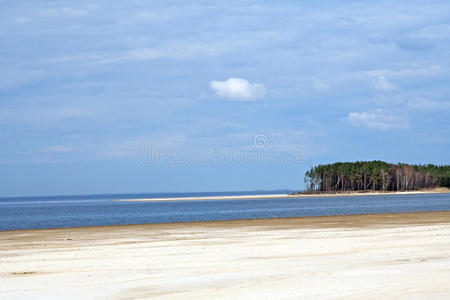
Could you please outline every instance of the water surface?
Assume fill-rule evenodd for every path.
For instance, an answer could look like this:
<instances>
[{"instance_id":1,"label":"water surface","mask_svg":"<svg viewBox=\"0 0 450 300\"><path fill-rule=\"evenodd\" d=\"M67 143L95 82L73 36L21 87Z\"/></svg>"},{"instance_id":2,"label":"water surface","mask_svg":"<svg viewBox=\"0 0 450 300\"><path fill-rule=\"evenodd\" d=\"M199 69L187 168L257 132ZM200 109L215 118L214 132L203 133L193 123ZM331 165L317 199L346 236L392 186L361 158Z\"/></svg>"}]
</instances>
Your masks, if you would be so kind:
<instances>
[{"instance_id":1,"label":"water surface","mask_svg":"<svg viewBox=\"0 0 450 300\"><path fill-rule=\"evenodd\" d=\"M368 214L402 212L441 211L450 210L450 194L387 195L367 196L293 198L269 199L176 201L164 202L123 202L114 200L136 198L202 197L209 196L268 194L272 192L253 192L157 194L108 195L33 197L0 198L0 230L7 230L49 228L90 226L132 224L182 222L271 218L318 216L353 214ZM280 194L280 191L273 191L272 194Z\"/></svg>"}]
</instances>

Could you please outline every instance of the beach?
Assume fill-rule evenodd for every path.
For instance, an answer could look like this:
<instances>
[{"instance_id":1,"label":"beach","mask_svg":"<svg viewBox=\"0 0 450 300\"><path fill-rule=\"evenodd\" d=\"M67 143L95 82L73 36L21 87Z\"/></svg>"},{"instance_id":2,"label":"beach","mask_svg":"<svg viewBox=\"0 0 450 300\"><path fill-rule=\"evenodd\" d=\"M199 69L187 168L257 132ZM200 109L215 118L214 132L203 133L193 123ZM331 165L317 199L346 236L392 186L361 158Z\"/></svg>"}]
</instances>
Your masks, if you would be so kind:
<instances>
[{"instance_id":1,"label":"beach","mask_svg":"<svg viewBox=\"0 0 450 300\"><path fill-rule=\"evenodd\" d=\"M353 299L357 298L372 299L386 298L449 299L450 292L450 212L430 212L342 216L159 224L11 231L0 231L0 298L5 299L144 299L286 299L309 298L333 299L338 298Z\"/></svg>"}]
</instances>

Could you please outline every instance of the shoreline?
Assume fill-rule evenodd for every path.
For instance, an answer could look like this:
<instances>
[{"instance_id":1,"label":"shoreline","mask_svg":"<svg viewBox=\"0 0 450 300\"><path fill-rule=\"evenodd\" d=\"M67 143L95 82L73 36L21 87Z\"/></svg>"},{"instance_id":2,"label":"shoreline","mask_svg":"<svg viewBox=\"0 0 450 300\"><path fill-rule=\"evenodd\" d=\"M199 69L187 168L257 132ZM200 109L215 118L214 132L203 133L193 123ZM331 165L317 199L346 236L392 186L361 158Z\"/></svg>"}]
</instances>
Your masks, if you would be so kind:
<instances>
[{"instance_id":1,"label":"shoreline","mask_svg":"<svg viewBox=\"0 0 450 300\"><path fill-rule=\"evenodd\" d=\"M109 226L78 228L44 229L0 232L0 294L6 299L58 298L62 295L67 299L142 299L147 298L184 300L203 299L254 299L257 294L272 299L303 298L354 298L379 299L387 295L391 298L450 298L450 243L450 211L442 212L431 212L333 216L278 219L268 219Z\"/></svg>"},{"instance_id":2,"label":"shoreline","mask_svg":"<svg viewBox=\"0 0 450 300\"><path fill-rule=\"evenodd\" d=\"M158 198L148 198L126 199L119 199L113 201L138 202L155 202L178 201L190 201L213 200L240 200L263 199L277 199L300 198L311 198L334 197L361 196L369 196L392 195L406 195L429 194L441 194L450 193L450 189L440 188L429 190L410 191L390 192L384 192L380 191L374 192L354 192L332 193L290 194L273 194L269 195L265 194L261 195L246 195L224 196L189 197L180 197Z\"/></svg>"},{"instance_id":3,"label":"shoreline","mask_svg":"<svg viewBox=\"0 0 450 300\"><path fill-rule=\"evenodd\" d=\"M344 221L343 226L353 224L350 220L359 219L368 224L377 224L372 222L386 218L383 224L387 225L394 220L398 224L397 219L406 217L418 220L418 218L423 216L444 215L448 216L448 218L434 220L433 222L440 223L450 223L450 210L443 210L441 211L398 212L387 213L359 214L325 215L321 216L287 217L247 219L213 220L204 221L182 222L152 223L123 224L68 227L34 228L26 229L0 230L0 240L3 235L10 233L29 233L37 231L85 231L90 231L115 230L136 228L134 229L145 228L152 229L176 227L195 227L199 226L203 227L238 226L269 226L273 223L282 224L280 223L291 224L332 224L333 222L340 227L339 222ZM423 222L428 222L428 219Z\"/></svg>"}]
</instances>

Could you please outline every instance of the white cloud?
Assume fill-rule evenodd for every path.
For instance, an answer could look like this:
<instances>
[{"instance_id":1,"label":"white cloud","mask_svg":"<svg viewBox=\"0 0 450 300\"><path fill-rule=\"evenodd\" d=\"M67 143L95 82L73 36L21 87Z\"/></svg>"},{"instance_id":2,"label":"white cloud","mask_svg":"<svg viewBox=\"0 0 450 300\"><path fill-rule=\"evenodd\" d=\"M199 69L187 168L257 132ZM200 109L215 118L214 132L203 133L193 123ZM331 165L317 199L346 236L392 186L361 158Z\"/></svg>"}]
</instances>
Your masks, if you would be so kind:
<instances>
[{"instance_id":1,"label":"white cloud","mask_svg":"<svg viewBox=\"0 0 450 300\"><path fill-rule=\"evenodd\" d=\"M86 11L74 8L67 7L65 7L60 8L53 8L47 9L40 11L40 14L47 17L72 17L83 16L88 15Z\"/></svg>"},{"instance_id":2,"label":"white cloud","mask_svg":"<svg viewBox=\"0 0 450 300\"><path fill-rule=\"evenodd\" d=\"M313 77L313 84L314 88L318 91L324 91L328 89L329 87L326 83L322 82L319 78L315 77L314 79Z\"/></svg>"},{"instance_id":3,"label":"white cloud","mask_svg":"<svg viewBox=\"0 0 450 300\"><path fill-rule=\"evenodd\" d=\"M400 110L404 112L411 111L409 112L441 111L450 110L450 101L440 100L435 100L417 96L413 94L406 94L404 95L390 95L388 96L384 95L376 97L370 100L371 103L379 107L383 107L391 109Z\"/></svg>"},{"instance_id":4,"label":"white cloud","mask_svg":"<svg viewBox=\"0 0 450 300\"><path fill-rule=\"evenodd\" d=\"M215 43L193 42L180 42L178 41L157 47L151 48L145 48L132 50L128 52L124 59L135 60L148 60L160 58L168 58L179 59L202 56L213 56L221 54L230 47L223 43Z\"/></svg>"},{"instance_id":5,"label":"white cloud","mask_svg":"<svg viewBox=\"0 0 450 300\"><path fill-rule=\"evenodd\" d=\"M404 69L397 71L391 71L390 74L392 76L404 77L413 76L435 76L440 74L443 72L443 68L439 65L432 65L427 67L413 68Z\"/></svg>"},{"instance_id":6,"label":"white cloud","mask_svg":"<svg viewBox=\"0 0 450 300\"><path fill-rule=\"evenodd\" d=\"M368 71L365 73L371 77L384 77L386 80L386 76L398 78L408 77L423 76L433 76L440 75L445 69L440 65L435 64L433 65L425 66L421 66L414 68L406 68L397 70L387 69L380 69Z\"/></svg>"},{"instance_id":7,"label":"white cloud","mask_svg":"<svg viewBox=\"0 0 450 300\"><path fill-rule=\"evenodd\" d=\"M10 107L8 108L0 108L0 125L7 124L41 124L46 123L59 122L71 119L85 119L93 117L96 113L93 109L86 107L35 107L24 109L19 108L21 107Z\"/></svg>"},{"instance_id":8,"label":"white cloud","mask_svg":"<svg viewBox=\"0 0 450 300\"><path fill-rule=\"evenodd\" d=\"M210 57L218 56L230 50L244 46L248 44L248 42L239 40L231 41L226 43L222 42L204 42L176 40L152 47L137 48L128 50L128 51L111 55L104 55L99 53L95 54L80 56L64 56L56 59L60 61L80 60L81 59L88 61L95 64L110 63L125 61L140 61L160 59L164 58L169 59L186 59Z\"/></svg>"},{"instance_id":9,"label":"white cloud","mask_svg":"<svg viewBox=\"0 0 450 300\"><path fill-rule=\"evenodd\" d=\"M49 146L45 148L46 152L57 153L65 153L72 152L76 149L75 148L63 145L56 145L52 146Z\"/></svg>"},{"instance_id":10,"label":"white cloud","mask_svg":"<svg viewBox=\"0 0 450 300\"><path fill-rule=\"evenodd\" d=\"M210 84L211 89L213 89L219 97L222 97L231 100L255 100L260 99L264 97L266 93L266 89L264 85L259 83L251 83L245 79L237 78L229 78L228 80L222 81L211 81Z\"/></svg>"},{"instance_id":11,"label":"white cloud","mask_svg":"<svg viewBox=\"0 0 450 300\"><path fill-rule=\"evenodd\" d=\"M389 82L385 76L381 74L377 74L372 80L372 83L375 88L381 90L386 91L390 91L396 89L396 86L390 82Z\"/></svg>"},{"instance_id":12,"label":"white cloud","mask_svg":"<svg viewBox=\"0 0 450 300\"><path fill-rule=\"evenodd\" d=\"M436 64L429 66L423 66L415 68L407 68L398 70L382 69L368 71L364 72L364 76L368 76L374 88L385 91L391 91L397 89L396 85L389 80L392 79L399 79L411 77L419 77L436 76L442 74L443 70L444 70L442 66Z\"/></svg>"},{"instance_id":13,"label":"white cloud","mask_svg":"<svg viewBox=\"0 0 450 300\"><path fill-rule=\"evenodd\" d=\"M441 111L446 110L450 108L450 102L446 101L436 101L418 97L414 98L412 98L405 101L408 108L411 109L420 111L429 110L439 110Z\"/></svg>"},{"instance_id":14,"label":"white cloud","mask_svg":"<svg viewBox=\"0 0 450 300\"><path fill-rule=\"evenodd\" d=\"M382 109L377 109L369 111L365 112L353 112L348 114L347 119L353 126L358 127L367 127L373 129L384 131L395 129L406 129L410 127L408 121L398 116L384 112Z\"/></svg>"}]
</instances>

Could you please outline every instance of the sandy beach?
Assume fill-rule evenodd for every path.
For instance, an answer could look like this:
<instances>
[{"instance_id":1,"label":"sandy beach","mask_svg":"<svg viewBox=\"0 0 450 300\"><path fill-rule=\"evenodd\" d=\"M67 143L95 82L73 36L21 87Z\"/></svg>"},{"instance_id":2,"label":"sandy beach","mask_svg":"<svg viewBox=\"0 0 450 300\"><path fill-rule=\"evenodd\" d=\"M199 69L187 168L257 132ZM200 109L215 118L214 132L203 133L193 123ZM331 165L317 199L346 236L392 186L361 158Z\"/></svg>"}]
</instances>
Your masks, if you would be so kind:
<instances>
[{"instance_id":1,"label":"sandy beach","mask_svg":"<svg viewBox=\"0 0 450 300\"><path fill-rule=\"evenodd\" d=\"M358 196L368 196L391 195L405 195L450 193L450 189L446 188L435 188L431 189L414 191L404 191L386 192L378 191L362 192L358 191L350 192L352 191L335 193L310 193L288 194L272 194L250 195L236 195L220 196L198 197L177 197L155 198L120 199L115 201L145 202L151 202L155 201L159 202L164 201L188 201L211 200L232 200L263 199L292 198L300 198L323 197L335 197Z\"/></svg>"},{"instance_id":2,"label":"sandy beach","mask_svg":"<svg viewBox=\"0 0 450 300\"><path fill-rule=\"evenodd\" d=\"M14 231L0 231L0 298L5 299L124 299L260 299L335 298L356 299L403 298L426 299L449 299L450 292L450 212L414 213L233 221L162 224Z\"/></svg>"}]
</instances>

